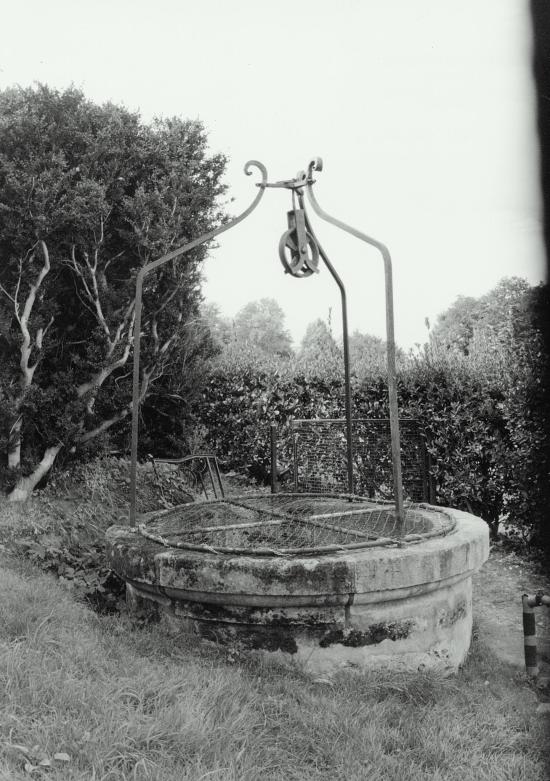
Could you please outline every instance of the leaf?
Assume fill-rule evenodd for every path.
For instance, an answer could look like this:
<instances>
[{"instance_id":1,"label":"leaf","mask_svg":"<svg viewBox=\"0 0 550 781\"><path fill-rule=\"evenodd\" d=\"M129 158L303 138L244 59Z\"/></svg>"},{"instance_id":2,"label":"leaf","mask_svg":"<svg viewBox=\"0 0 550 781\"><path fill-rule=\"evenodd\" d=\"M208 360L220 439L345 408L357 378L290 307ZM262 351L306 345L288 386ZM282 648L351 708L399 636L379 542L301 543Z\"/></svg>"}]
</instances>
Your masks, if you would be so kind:
<instances>
[{"instance_id":1,"label":"leaf","mask_svg":"<svg viewBox=\"0 0 550 781\"><path fill-rule=\"evenodd\" d=\"M62 762L70 762L71 760L70 756L66 753L62 752L59 752L54 754L54 760Z\"/></svg>"}]
</instances>

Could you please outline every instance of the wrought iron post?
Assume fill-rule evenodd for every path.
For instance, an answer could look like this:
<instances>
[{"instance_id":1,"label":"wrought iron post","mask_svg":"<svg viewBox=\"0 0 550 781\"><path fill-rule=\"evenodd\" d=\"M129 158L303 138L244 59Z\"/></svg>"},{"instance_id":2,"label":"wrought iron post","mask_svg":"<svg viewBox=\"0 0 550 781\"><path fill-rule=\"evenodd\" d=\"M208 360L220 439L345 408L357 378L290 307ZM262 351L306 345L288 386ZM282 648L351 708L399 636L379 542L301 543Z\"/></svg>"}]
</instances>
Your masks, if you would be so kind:
<instances>
[{"instance_id":1,"label":"wrought iron post","mask_svg":"<svg viewBox=\"0 0 550 781\"><path fill-rule=\"evenodd\" d=\"M385 281L387 362L391 442L392 450L393 477L396 511L399 528L403 530L404 519L399 427L397 395L393 297L392 262L388 248L383 244L325 212L318 203L313 192L313 171L321 171L323 166L321 158L315 158L309 162L307 173L298 174L305 179L308 196L315 212L320 218L334 225L376 248L381 253L384 263Z\"/></svg>"},{"instance_id":2,"label":"wrought iron post","mask_svg":"<svg viewBox=\"0 0 550 781\"><path fill-rule=\"evenodd\" d=\"M245 175L250 175L253 167L258 168L262 176L262 181L258 184L259 190L254 200L246 210L234 219L161 257L157 260L142 267L138 273L136 281L134 338L133 343L133 375L132 408L131 478L130 491L130 524L135 526L136 516L138 431L139 427L140 377L140 354L143 284L145 277L158 267L181 256L233 227L246 218L257 206L264 194L267 181L267 170L263 164L254 160L246 162L244 169Z\"/></svg>"},{"instance_id":3,"label":"wrought iron post","mask_svg":"<svg viewBox=\"0 0 550 781\"><path fill-rule=\"evenodd\" d=\"M277 441L277 433L278 429L277 424L273 423L270 426L270 439L271 461L270 469L271 487L271 493L274 494L279 492L278 474L278 464Z\"/></svg>"},{"instance_id":4,"label":"wrought iron post","mask_svg":"<svg viewBox=\"0 0 550 781\"><path fill-rule=\"evenodd\" d=\"M346 291L343 283L316 237L306 214L305 221L308 230L316 242L321 257L339 288L341 297L344 362L344 379L346 434L347 467L348 489L348 494L354 494L353 455L352 405L350 367L347 303Z\"/></svg>"}]
</instances>

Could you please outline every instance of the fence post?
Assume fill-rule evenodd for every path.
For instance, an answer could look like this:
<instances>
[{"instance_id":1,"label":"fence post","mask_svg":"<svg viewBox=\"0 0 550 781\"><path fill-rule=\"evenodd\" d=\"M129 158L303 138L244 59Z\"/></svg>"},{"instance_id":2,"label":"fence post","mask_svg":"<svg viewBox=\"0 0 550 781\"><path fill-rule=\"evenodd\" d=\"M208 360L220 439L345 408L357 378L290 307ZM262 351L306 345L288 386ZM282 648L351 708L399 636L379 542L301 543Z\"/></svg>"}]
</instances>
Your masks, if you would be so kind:
<instances>
[{"instance_id":1,"label":"fence post","mask_svg":"<svg viewBox=\"0 0 550 781\"><path fill-rule=\"evenodd\" d=\"M270 428L271 461L271 493L273 494L278 493L279 489L277 471L277 424L271 423Z\"/></svg>"},{"instance_id":2,"label":"fence post","mask_svg":"<svg viewBox=\"0 0 550 781\"><path fill-rule=\"evenodd\" d=\"M428 481L428 492L429 494L428 503L433 505L437 504L436 490L435 479L432 473L432 465L433 467L432 457L429 451L427 449L427 459Z\"/></svg>"},{"instance_id":3,"label":"fence post","mask_svg":"<svg viewBox=\"0 0 550 781\"><path fill-rule=\"evenodd\" d=\"M430 503L431 496L430 483L430 473L429 454L427 448L426 441L424 437L421 438L422 468L422 502Z\"/></svg>"}]
</instances>

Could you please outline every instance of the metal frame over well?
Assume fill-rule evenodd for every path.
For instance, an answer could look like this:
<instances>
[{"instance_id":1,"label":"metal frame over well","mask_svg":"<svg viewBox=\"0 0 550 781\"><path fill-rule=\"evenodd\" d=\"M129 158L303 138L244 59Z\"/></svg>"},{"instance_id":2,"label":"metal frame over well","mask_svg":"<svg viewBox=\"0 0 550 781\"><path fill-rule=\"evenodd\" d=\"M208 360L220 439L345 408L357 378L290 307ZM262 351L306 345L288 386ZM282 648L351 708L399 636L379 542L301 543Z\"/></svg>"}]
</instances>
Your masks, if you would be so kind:
<instances>
[{"instance_id":1,"label":"metal frame over well","mask_svg":"<svg viewBox=\"0 0 550 781\"><path fill-rule=\"evenodd\" d=\"M190 503L151 514L138 528L142 536L166 547L183 549L206 553L246 556L314 556L366 548L411 545L451 533L456 527L455 521L445 510L420 503L406 507L404 525L399 524L393 503L377 500L371 502L355 495L301 493L249 494L204 502Z\"/></svg>"},{"instance_id":2,"label":"metal frame over well","mask_svg":"<svg viewBox=\"0 0 550 781\"><path fill-rule=\"evenodd\" d=\"M313 158L305 171L300 171L294 179L269 183L266 166L254 159L245 164L244 173L250 175L254 167L261 173L261 182L257 183L258 193L248 208L234 219L140 268L136 282L133 369L131 470L130 523L136 525L137 453L138 449L140 386L140 351L143 285L145 277L161 265L179 258L186 253L232 228L251 214L269 187L289 189L292 194L292 208L288 213L288 229L280 239L279 254L286 272L298 278L305 278L318 271L320 257L340 289L342 308L343 343L345 378L345 408L348 494L354 495L352 417L346 292L342 281L318 240L309 219L305 203L306 194L315 213L322 219L376 248L382 254L385 276L386 330L389 407L395 513L398 530L403 531L404 518L396 380L392 268L390 253L385 245L326 213L319 205L313 191L314 180L313 173L321 171L323 166L321 158Z\"/></svg>"}]
</instances>

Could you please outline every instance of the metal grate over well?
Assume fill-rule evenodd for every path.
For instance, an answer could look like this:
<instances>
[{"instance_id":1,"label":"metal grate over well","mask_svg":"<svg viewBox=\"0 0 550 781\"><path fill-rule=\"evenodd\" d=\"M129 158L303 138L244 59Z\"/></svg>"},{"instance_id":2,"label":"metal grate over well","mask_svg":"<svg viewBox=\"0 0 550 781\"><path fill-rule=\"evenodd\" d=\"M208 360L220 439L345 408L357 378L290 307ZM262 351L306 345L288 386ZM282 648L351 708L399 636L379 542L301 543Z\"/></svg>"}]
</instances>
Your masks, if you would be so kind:
<instances>
[{"instance_id":1,"label":"metal grate over well","mask_svg":"<svg viewBox=\"0 0 550 781\"><path fill-rule=\"evenodd\" d=\"M247 555L313 555L374 546L399 545L417 543L432 537L446 535L454 529L455 523L443 510L422 504L412 504L405 507L403 527L398 523L393 502L372 501L358 496L303 494L284 494L247 495L184 505L155 514L139 526L140 533L147 538L165 546L221 554L225 553Z\"/></svg>"}]
</instances>

